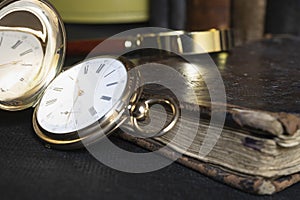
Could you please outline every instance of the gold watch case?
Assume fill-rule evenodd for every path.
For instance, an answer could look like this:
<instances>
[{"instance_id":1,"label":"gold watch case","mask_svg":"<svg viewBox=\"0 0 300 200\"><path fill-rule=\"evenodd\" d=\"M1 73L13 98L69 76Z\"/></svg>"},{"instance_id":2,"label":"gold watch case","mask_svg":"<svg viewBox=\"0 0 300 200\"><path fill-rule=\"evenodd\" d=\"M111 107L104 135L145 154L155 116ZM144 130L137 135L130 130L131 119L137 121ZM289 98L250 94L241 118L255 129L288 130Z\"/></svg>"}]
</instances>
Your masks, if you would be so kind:
<instances>
[{"instance_id":1,"label":"gold watch case","mask_svg":"<svg viewBox=\"0 0 300 200\"><path fill-rule=\"evenodd\" d=\"M116 129L122 124L126 121L131 114L128 112L131 112L130 108L135 108L134 105L136 105L140 98L142 92L142 88L138 87L139 83L142 81L141 76L137 70L131 70L135 67L133 63L123 57L101 56L88 59L75 65L70 68L72 68L95 59L102 58L111 58L115 59L119 61L125 66L128 73L127 83L121 99L118 99L109 112L108 112L96 122L88 126L81 130L78 130L74 132L62 134L57 134L49 132L41 127L37 119L37 112L39 108L39 105L35 108L33 116L33 126L35 131L39 138L46 142L47 147L65 150L82 148L85 145L89 145L94 143L102 139L103 137L108 135Z\"/></svg>"},{"instance_id":2,"label":"gold watch case","mask_svg":"<svg viewBox=\"0 0 300 200\"><path fill-rule=\"evenodd\" d=\"M13 99L5 98L0 99L0 109L11 111L19 111L34 106L38 101L42 93L47 86L56 76L61 70L64 62L66 47L66 35L64 26L62 21L55 9L50 4L43 0L7 0L0 3L0 32L10 31L21 32L33 35L38 39L41 44L44 56L41 64L39 67L37 74L31 82L31 86L26 88L21 95Z\"/></svg>"}]
</instances>

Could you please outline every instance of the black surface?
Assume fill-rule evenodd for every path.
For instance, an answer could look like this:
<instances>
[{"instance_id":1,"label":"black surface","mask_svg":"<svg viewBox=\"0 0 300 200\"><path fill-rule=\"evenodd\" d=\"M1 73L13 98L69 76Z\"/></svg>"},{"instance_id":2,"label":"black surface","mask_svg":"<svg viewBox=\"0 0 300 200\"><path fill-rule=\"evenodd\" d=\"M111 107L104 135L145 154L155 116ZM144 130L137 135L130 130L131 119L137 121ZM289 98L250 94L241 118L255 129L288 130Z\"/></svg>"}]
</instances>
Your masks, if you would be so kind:
<instances>
[{"instance_id":1,"label":"black surface","mask_svg":"<svg viewBox=\"0 0 300 200\"><path fill-rule=\"evenodd\" d=\"M129 174L116 171L105 166L97 161L84 150L66 152L53 150L45 148L35 135L31 123L32 109L16 113L0 112L1 119L0 124L0 148L1 152L0 161L0 189L1 199L93 199L221 199L253 199L258 197L244 193L214 181L194 171L175 163L168 167L159 171L145 174ZM271 197L260 197L260 199L271 199L275 198L286 199L299 195L299 184L290 188L285 191ZM114 142L123 147L135 151L142 151L141 149L128 143L114 138Z\"/></svg>"}]
</instances>

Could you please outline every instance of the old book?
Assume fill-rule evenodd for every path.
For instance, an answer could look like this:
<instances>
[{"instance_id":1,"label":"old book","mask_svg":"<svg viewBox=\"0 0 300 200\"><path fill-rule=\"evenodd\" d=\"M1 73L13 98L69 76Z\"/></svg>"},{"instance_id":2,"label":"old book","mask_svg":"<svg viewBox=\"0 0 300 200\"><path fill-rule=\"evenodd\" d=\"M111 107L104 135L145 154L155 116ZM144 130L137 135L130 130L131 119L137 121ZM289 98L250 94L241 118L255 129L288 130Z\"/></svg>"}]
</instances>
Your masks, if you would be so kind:
<instances>
[{"instance_id":1,"label":"old book","mask_svg":"<svg viewBox=\"0 0 300 200\"><path fill-rule=\"evenodd\" d=\"M150 3L150 19L149 24L150 26L167 28L171 29L180 30L184 30L186 26L186 0L152 0L148 3Z\"/></svg>"},{"instance_id":2,"label":"old book","mask_svg":"<svg viewBox=\"0 0 300 200\"><path fill-rule=\"evenodd\" d=\"M179 119L189 131L180 132L177 127L164 136L151 139L142 139L134 137L127 133L120 133L119 136L152 151L161 148L170 142L176 133L180 142L171 144L167 151L163 151L163 155L171 158L178 153L184 154L177 161L214 179L244 191L261 195L277 193L300 180L300 95L299 68L300 58L296 52L300 52L300 38L286 37L277 37L233 49L229 55L223 54L214 55L214 60L218 64L226 89L228 102L225 126L215 146L207 156L201 156L198 152L205 137L211 113L211 105L218 102L211 102L207 89L202 79L196 74L189 74L189 65L183 60L173 56L161 58L151 57L134 60L138 63L157 62L171 66L189 77L190 82L197 95L197 99L192 99L188 90L183 104L180 108L192 112L195 106L200 108L201 116L200 125L195 139L191 138L192 126L200 119L194 118ZM154 93L166 96L173 95L163 88L158 93L159 87L146 86L144 97ZM196 65L201 56L191 57ZM193 140L187 151L183 150L190 140Z\"/></svg>"},{"instance_id":3,"label":"old book","mask_svg":"<svg viewBox=\"0 0 300 200\"><path fill-rule=\"evenodd\" d=\"M267 7L266 22L266 33L275 34L289 34L300 35L300 28L298 25L300 18L299 7L300 9L300 0L289 0L282 2L284 1L276 0L271 0L273 1L268 1Z\"/></svg>"},{"instance_id":4,"label":"old book","mask_svg":"<svg viewBox=\"0 0 300 200\"><path fill-rule=\"evenodd\" d=\"M148 3L150 3L150 16L149 25L155 27L169 28L169 11L170 13L169 2L171 0L152 0Z\"/></svg>"},{"instance_id":5,"label":"old book","mask_svg":"<svg viewBox=\"0 0 300 200\"><path fill-rule=\"evenodd\" d=\"M225 29L231 27L230 25L231 17L231 0L209 0L211 1L203 0L187 0L187 25L186 29L190 31L194 31L205 30L214 28L219 29Z\"/></svg>"},{"instance_id":6,"label":"old book","mask_svg":"<svg viewBox=\"0 0 300 200\"><path fill-rule=\"evenodd\" d=\"M250 1L244 0L233 0L232 3L233 4L232 8L232 25L235 32L234 37L235 35L235 44L238 45L242 45L242 44L261 39L263 38L265 31L265 22L266 12L267 0L254 0Z\"/></svg>"},{"instance_id":7,"label":"old book","mask_svg":"<svg viewBox=\"0 0 300 200\"><path fill-rule=\"evenodd\" d=\"M186 7L186 0L171 0L170 3L170 28L176 30L184 30L186 26L186 14L187 16Z\"/></svg>"}]
</instances>

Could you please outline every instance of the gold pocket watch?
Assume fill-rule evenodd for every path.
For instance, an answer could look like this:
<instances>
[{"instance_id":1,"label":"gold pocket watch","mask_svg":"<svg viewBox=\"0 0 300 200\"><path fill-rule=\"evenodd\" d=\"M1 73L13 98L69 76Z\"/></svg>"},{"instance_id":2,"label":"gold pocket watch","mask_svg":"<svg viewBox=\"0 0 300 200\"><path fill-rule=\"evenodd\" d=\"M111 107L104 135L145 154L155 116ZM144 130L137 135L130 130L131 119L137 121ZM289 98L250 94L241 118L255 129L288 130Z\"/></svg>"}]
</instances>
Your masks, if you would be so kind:
<instances>
[{"instance_id":1,"label":"gold pocket watch","mask_svg":"<svg viewBox=\"0 0 300 200\"><path fill-rule=\"evenodd\" d=\"M139 119L143 119L153 104L162 104L169 107L172 113L172 120L157 135L162 135L172 128L178 119L179 115L179 110L176 104L172 100L160 99L150 99L141 103L139 98L142 92L141 88L137 89L139 83L142 79L137 71L129 76L128 71L135 67L130 61L124 58L104 57L97 57L86 60L60 73L64 62L66 43L66 36L63 23L54 8L44 0L8 0L0 3L0 109L11 111L17 111L26 109L30 107L35 107L33 118L33 125L36 133L48 146L63 149L70 149L82 147L82 143L89 144L97 141L117 128L123 123L128 122L133 126L133 130L142 131L137 122ZM141 108L146 111L135 116L135 111Z\"/></svg>"},{"instance_id":2,"label":"gold pocket watch","mask_svg":"<svg viewBox=\"0 0 300 200\"><path fill-rule=\"evenodd\" d=\"M97 141L104 137L123 124L129 125L135 132L139 132L142 136L144 130L138 124L139 119L147 117L150 107L155 104L162 104L170 108L172 113L172 120L162 130L157 133L151 133L157 136L162 135L172 128L178 119L179 115L179 110L175 103L171 100L163 99L152 99L141 102L140 97L143 89L138 86L142 78L136 70L129 71L135 67L131 62L124 58L117 58L107 56L103 57L95 57L84 61L72 67L58 75L50 84L45 91L35 110L33 117L33 124L36 134L49 145L58 148L71 149L81 147L82 143L88 145ZM146 108L146 112L136 115L136 111Z\"/></svg>"}]
</instances>

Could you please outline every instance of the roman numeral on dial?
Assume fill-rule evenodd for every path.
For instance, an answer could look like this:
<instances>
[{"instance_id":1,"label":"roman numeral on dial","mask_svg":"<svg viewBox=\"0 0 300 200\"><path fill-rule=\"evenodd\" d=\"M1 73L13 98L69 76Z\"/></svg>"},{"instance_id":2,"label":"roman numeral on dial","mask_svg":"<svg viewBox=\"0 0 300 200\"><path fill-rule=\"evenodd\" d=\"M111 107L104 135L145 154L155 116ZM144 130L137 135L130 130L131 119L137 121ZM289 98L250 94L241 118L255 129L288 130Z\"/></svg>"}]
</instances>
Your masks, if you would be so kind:
<instances>
[{"instance_id":1,"label":"roman numeral on dial","mask_svg":"<svg viewBox=\"0 0 300 200\"><path fill-rule=\"evenodd\" d=\"M57 103L57 99L53 99L51 100L50 100L46 102L46 106L49 106L55 103L56 101Z\"/></svg>"},{"instance_id":2,"label":"roman numeral on dial","mask_svg":"<svg viewBox=\"0 0 300 200\"><path fill-rule=\"evenodd\" d=\"M24 41L19 40L10 48L14 49L18 48L23 42Z\"/></svg>"},{"instance_id":3,"label":"roman numeral on dial","mask_svg":"<svg viewBox=\"0 0 300 200\"><path fill-rule=\"evenodd\" d=\"M108 96L107 96L103 96L102 95L101 100L109 101L113 98Z\"/></svg>"}]
</instances>

